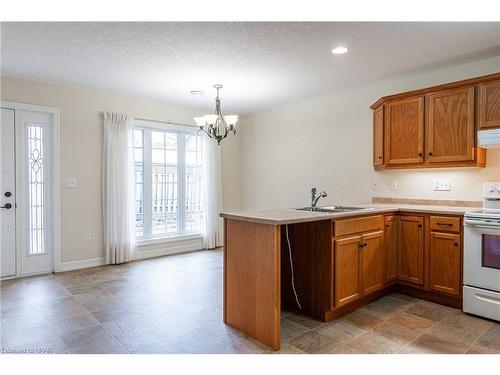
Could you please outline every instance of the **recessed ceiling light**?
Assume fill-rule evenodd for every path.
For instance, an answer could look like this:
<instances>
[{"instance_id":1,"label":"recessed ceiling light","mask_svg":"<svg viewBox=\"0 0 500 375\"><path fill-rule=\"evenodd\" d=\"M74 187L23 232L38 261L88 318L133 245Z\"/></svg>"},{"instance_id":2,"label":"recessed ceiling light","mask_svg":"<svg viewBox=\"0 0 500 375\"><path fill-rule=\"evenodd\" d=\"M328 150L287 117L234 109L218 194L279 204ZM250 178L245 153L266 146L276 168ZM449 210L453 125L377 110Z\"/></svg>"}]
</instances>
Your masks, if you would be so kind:
<instances>
[{"instance_id":1,"label":"recessed ceiling light","mask_svg":"<svg viewBox=\"0 0 500 375\"><path fill-rule=\"evenodd\" d=\"M198 90L192 90L190 91L191 95L204 95L204 91Z\"/></svg>"},{"instance_id":2,"label":"recessed ceiling light","mask_svg":"<svg viewBox=\"0 0 500 375\"><path fill-rule=\"evenodd\" d=\"M341 54L345 54L348 50L348 48L343 46L340 46L335 48L331 51L333 54L337 54L337 55Z\"/></svg>"}]
</instances>

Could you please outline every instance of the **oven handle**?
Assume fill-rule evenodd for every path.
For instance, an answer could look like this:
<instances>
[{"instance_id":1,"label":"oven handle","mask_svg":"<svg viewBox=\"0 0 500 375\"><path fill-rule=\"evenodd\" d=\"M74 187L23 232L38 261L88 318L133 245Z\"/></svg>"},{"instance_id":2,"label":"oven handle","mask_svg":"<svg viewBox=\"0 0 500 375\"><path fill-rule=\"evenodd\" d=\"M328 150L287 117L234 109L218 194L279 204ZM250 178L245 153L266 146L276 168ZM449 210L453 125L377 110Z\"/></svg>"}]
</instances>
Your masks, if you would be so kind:
<instances>
[{"instance_id":1,"label":"oven handle","mask_svg":"<svg viewBox=\"0 0 500 375\"><path fill-rule=\"evenodd\" d=\"M488 223L483 221L475 220L470 220L466 219L465 221L464 219L464 225L468 226L472 226L474 227L491 229L494 228L498 228L499 231L500 229L500 224L498 223Z\"/></svg>"}]
</instances>

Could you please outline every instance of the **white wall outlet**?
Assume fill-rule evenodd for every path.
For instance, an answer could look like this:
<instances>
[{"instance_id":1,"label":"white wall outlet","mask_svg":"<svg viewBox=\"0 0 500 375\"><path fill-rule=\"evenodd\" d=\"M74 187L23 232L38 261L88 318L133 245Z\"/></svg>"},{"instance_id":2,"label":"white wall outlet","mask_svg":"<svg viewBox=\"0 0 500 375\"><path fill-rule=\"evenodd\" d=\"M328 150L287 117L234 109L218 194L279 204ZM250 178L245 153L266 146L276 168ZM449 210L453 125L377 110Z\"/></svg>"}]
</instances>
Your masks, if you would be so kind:
<instances>
[{"instance_id":1,"label":"white wall outlet","mask_svg":"<svg viewBox=\"0 0 500 375\"><path fill-rule=\"evenodd\" d=\"M397 190L398 188L398 181L396 180L394 180L390 182L390 189L393 190Z\"/></svg>"},{"instance_id":2,"label":"white wall outlet","mask_svg":"<svg viewBox=\"0 0 500 375\"><path fill-rule=\"evenodd\" d=\"M92 237L90 232L89 234L88 232L84 234L84 238L85 242L90 243L92 241Z\"/></svg>"},{"instance_id":3,"label":"white wall outlet","mask_svg":"<svg viewBox=\"0 0 500 375\"><path fill-rule=\"evenodd\" d=\"M77 182L76 178L72 177L67 177L65 181L65 185L67 189L76 189L77 187Z\"/></svg>"},{"instance_id":4,"label":"white wall outlet","mask_svg":"<svg viewBox=\"0 0 500 375\"><path fill-rule=\"evenodd\" d=\"M433 183L433 190L436 191L450 191L450 181L447 179L443 179L439 180L434 180Z\"/></svg>"}]
</instances>

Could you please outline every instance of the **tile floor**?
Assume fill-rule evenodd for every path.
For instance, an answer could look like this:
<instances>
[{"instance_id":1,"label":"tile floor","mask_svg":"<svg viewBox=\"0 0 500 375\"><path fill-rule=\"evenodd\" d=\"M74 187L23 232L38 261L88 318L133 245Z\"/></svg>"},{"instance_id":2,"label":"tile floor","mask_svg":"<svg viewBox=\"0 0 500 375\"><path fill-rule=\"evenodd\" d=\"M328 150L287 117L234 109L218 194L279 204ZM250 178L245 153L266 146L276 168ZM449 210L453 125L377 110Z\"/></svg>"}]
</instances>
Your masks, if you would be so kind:
<instances>
[{"instance_id":1,"label":"tile floor","mask_svg":"<svg viewBox=\"0 0 500 375\"><path fill-rule=\"evenodd\" d=\"M268 349L254 340L222 323L222 255L220 250L199 252L140 261L118 266L107 266L52 275L0 282L1 332L1 352L37 353L267 353ZM322 323L292 312L283 312L282 327L282 349L277 353L500 353L500 324L466 315L460 311L402 295L390 294L338 320Z\"/></svg>"}]
</instances>

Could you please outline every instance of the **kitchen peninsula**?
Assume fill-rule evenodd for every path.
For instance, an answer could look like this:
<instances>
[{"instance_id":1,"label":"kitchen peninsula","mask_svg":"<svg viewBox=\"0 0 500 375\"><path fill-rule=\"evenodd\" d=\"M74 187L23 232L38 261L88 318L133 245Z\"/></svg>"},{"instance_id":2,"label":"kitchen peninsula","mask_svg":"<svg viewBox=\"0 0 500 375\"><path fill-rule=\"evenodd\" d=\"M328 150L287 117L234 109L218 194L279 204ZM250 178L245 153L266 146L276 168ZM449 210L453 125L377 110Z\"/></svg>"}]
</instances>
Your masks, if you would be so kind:
<instances>
[{"instance_id":1,"label":"kitchen peninsula","mask_svg":"<svg viewBox=\"0 0 500 375\"><path fill-rule=\"evenodd\" d=\"M224 219L224 322L276 350L280 349L280 324L282 307L300 311L318 320L328 321L346 314L390 292L395 291L455 307L462 307L462 288L463 214L472 207L410 204L374 204L364 205L362 210L334 213L304 211L293 209L286 209L220 214ZM292 264L294 282L297 298L292 287Z\"/></svg>"}]
</instances>

